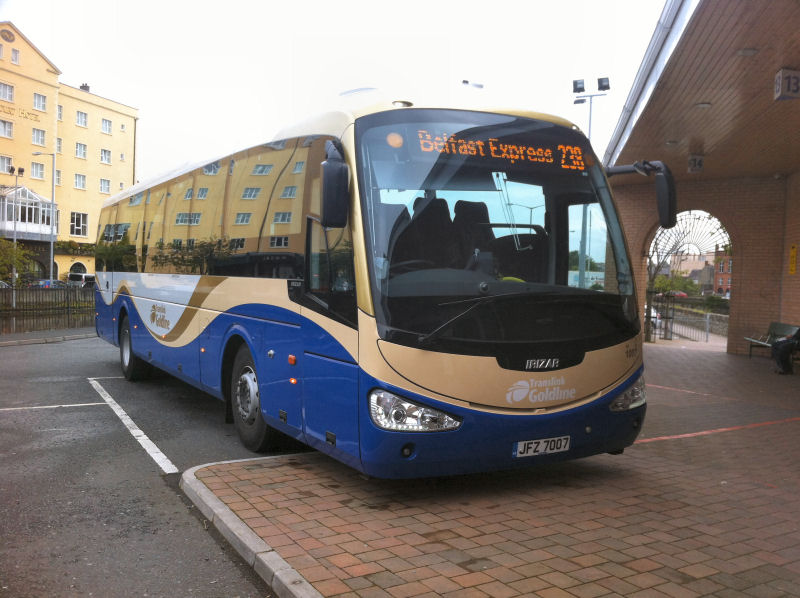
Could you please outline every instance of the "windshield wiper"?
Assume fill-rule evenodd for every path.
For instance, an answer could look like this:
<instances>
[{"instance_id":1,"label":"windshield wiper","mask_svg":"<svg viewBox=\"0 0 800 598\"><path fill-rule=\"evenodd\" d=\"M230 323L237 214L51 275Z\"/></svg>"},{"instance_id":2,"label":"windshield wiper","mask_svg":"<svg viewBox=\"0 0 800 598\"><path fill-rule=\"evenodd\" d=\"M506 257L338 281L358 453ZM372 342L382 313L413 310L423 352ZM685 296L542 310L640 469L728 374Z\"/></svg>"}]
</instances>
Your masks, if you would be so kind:
<instances>
[{"instance_id":1,"label":"windshield wiper","mask_svg":"<svg viewBox=\"0 0 800 598\"><path fill-rule=\"evenodd\" d=\"M487 304L501 298L517 297L531 295L530 291L515 292L492 295L480 296L452 302L441 303L439 306L471 302L472 304L466 309L448 320L429 333L419 336L417 340L421 344L427 344L441 336L441 334L456 322L462 319L479 306Z\"/></svg>"}]
</instances>

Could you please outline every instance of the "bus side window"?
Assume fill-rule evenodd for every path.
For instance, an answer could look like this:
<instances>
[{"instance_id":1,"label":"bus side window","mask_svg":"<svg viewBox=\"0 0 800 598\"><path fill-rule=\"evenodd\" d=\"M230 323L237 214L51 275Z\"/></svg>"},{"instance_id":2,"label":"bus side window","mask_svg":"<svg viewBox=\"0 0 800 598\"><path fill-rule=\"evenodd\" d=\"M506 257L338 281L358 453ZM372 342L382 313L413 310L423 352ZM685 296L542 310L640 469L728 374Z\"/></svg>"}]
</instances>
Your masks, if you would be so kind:
<instances>
[{"instance_id":1,"label":"bus side window","mask_svg":"<svg viewBox=\"0 0 800 598\"><path fill-rule=\"evenodd\" d=\"M356 326L356 309L355 276L353 262L353 248L349 227L325 229L316 218L308 217L305 287L305 291L312 301L307 303L312 308L337 318L352 326Z\"/></svg>"}]
</instances>

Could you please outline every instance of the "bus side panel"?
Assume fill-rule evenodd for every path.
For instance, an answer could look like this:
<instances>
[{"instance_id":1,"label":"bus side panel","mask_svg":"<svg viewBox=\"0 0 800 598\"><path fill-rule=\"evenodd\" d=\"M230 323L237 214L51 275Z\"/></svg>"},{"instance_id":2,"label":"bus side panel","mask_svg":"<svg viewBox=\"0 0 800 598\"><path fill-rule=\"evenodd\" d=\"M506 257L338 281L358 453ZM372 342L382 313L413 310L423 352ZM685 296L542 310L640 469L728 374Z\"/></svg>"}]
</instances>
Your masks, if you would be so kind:
<instances>
[{"instance_id":1,"label":"bus side panel","mask_svg":"<svg viewBox=\"0 0 800 598\"><path fill-rule=\"evenodd\" d=\"M116 345L118 344L115 327L116 322L113 321L115 307L112 302L113 294L110 290L111 286L111 275L104 273L98 273L97 278L97 283L95 287L95 309L96 313L95 326L98 336L109 343Z\"/></svg>"},{"instance_id":2,"label":"bus side panel","mask_svg":"<svg viewBox=\"0 0 800 598\"><path fill-rule=\"evenodd\" d=\"M303 365L304 377L303 381L304 413L306 442L317 449L330 455L353 467L360 468L358 412L358 375L359 369L357 365L306 351L303 356L304 361Z\"/></svg>"},{"instance_id":3,"label":"bus side panel","mask_svg":"<svg viewBox=\"0 0 800 598\"><path fill-rule=\"evenodd\" d=\"M641 368L624 383L609 393L591 403L556 413L533 415L510 415L484 412L446 404L383 384L363 372L361 382L366 395L372 388L384 388L396 394L447 412L461 419L460 429L445 432L411 433L381 430L371 420L366 399L362 398L360 405L362 472L381 478L406 478L449 475L516 468L622 450L635 441L644 420L646 405L624 412L610 412L609 403L627 388L641 375ZM570 450L531 457L514 457L516 442L554 438L570 436ZM403 448L411 451L409 456L403 456Z\"/></svg>"}]
</instances>

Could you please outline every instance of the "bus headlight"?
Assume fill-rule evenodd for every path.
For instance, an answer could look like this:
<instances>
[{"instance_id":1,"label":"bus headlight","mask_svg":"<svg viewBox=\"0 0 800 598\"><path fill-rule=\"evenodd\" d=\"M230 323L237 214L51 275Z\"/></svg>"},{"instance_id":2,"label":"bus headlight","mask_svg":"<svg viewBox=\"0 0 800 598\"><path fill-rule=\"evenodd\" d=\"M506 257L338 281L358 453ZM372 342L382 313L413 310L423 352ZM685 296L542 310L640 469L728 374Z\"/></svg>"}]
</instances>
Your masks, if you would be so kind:
<instances>
[{"instance_id":1,"label":"bus headlight","mask_svg":"<svg viewBox=\"0 0 800 598\"><path fill-rule=\"evenodd\" d=\"M644 377L640 376L637 381L632 384L626 391L613 400L609 407L611 411L623 411L632 409L643 405L646 401L646 393Z\"/></svg>"},{"instance_id":2,"label":"bus headlight","mask_svg":"<svg viewBox=\"0 0 800 598\"><path fill-rule=\"evenodd\" d=\"M383 390L376 389L370 392L369 397L370 416L373 422L381 428L394 431L417 432L427 432L453 430L458 428L462 424L460 420L441 411L415 403Z\"/></svg>"}]
</instances>

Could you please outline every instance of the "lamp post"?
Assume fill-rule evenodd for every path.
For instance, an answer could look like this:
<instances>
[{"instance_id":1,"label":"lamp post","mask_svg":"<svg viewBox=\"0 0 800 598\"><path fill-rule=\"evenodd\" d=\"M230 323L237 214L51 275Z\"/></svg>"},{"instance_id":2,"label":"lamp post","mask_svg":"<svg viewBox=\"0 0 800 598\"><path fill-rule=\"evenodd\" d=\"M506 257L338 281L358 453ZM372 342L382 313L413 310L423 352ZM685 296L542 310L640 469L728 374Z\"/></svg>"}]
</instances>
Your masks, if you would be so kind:
<instances>
[{"instance_id":1,"label":"lamp post","mask_svg":"<svg viewBox=\"0 0 800 598\"><path fill-rule=\"evenodd\" d=\"M585 252L587 247L587 226L588 204L583 204L583 209L579 257L579 287L584 288L585 284L586 256ZM575 97L574 104L583 104L588 97L589 103L589 118L587 136L591 142L593 98L605 96L605 93L601 93L585 94L584 79L577 79L573 81L573 93L578 94L583 94ZM597 79L598 85L598 92L604 92L610 89L609 77L602 77Z\"/></svg>"},{"instance_id":2,"label":"lamp post","mask_svg":"<svg viewBox=\"0 0 800 598\"><path fill-rule=\"evenodd\" d=\"M48 155L52 157L52 170L51 201L50 226L49 261L49 288L53 288L53 272L54 250L54 219L56 218L55 197L55 176L56 172L55 167L56 153L34 152L33 156Z\"/></svg>"},{"instance_id":3,"label":"lamp post","mask_svg":"<svg viewBox=\"0 0 800 598\"><path fill-rule=\"evenodd\" d=\"M17 246L17 231L18 197L18 177L24 175L24 168L21 167L16 169L12 165L9 169L9 173L15 175L15 187L12 211L13 227L12 279L12 308L16 308L16 284L17 280L16 264L17 254L16 250Z\"/></svg>"},{"instance_id":4,"label":"lamp post","mask_svg":"<svg viewBox=\"0 0 800 598\"><path fill-rule=\"evenodd\" d=\"M608 95L604 93L584 94L585 88L583 79L573 80L573 93L582 95L578 95L574 101L574 104L580 104L584 103L588 97L589 103L589 119L587 136L591 141L592 118L593 98ZM609 77L598 78L598 91L601 92L608 91L610 87Z\"/></svg>"}]
</instances>

